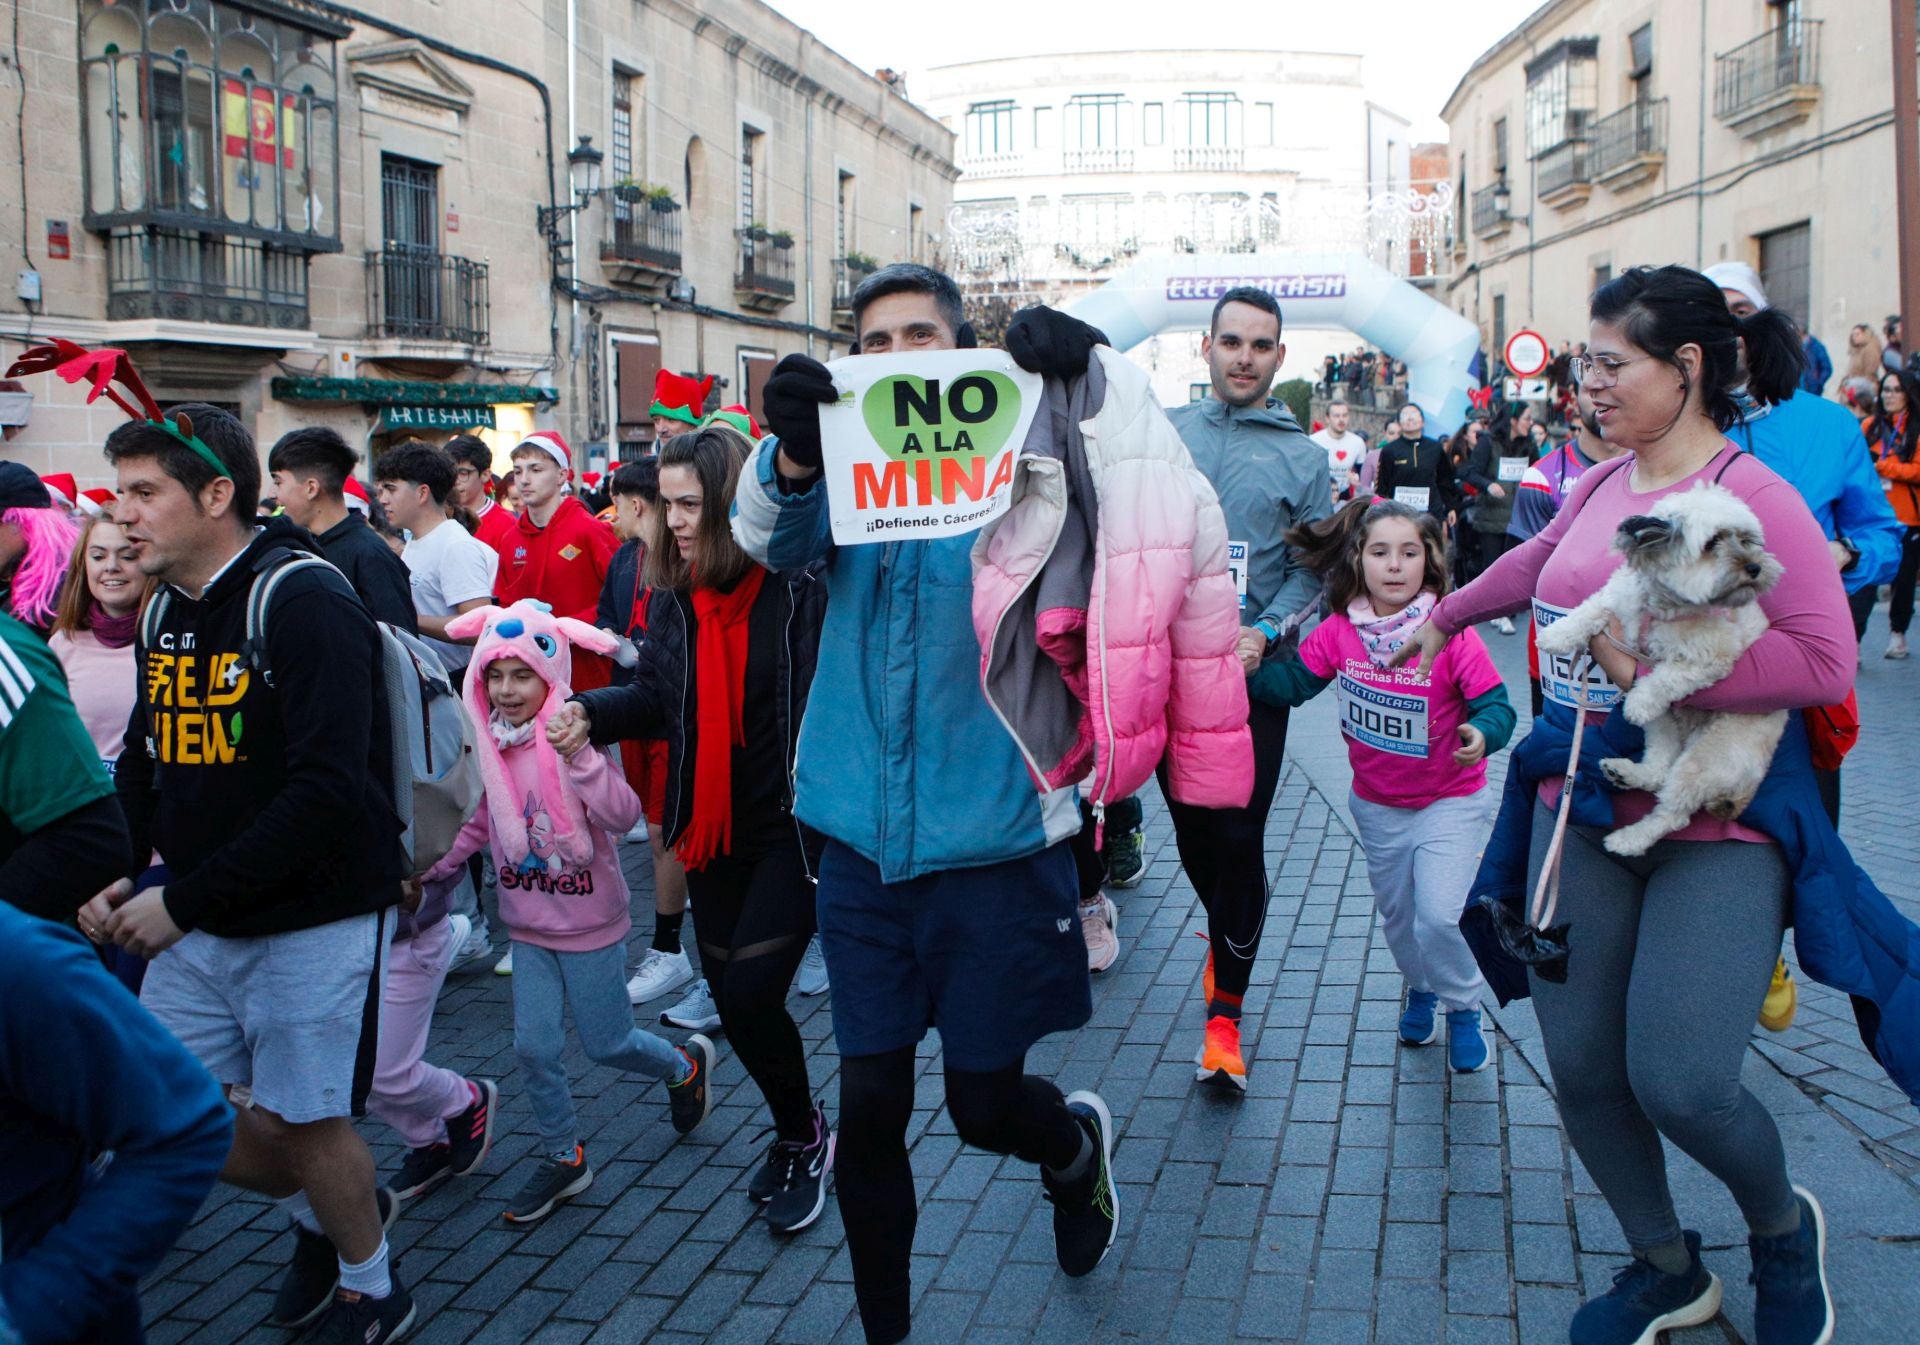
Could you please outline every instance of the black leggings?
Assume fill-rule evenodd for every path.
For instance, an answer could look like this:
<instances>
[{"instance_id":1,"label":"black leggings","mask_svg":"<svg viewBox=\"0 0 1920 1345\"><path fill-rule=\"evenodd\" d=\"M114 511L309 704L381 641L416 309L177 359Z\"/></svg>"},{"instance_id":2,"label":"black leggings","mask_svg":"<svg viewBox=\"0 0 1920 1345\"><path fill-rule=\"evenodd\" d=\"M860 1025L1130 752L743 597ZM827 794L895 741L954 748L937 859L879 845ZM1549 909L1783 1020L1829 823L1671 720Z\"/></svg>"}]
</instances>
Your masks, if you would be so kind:
<instances>
[{"instance_id":1,"label":"black leggings","mask_svg":"<svg viewBox=\"0 0 1920 1345\"><path fill-rule=\"evenodd\" d=\"M1909 631L1914 613L1916 581L1920 579L1920 528L1908 527L1904 532L1897 574L1893 581L1890 609L1890 622L1893 633L1904 635ZM1871 585L1866 591L1872 592Z\"/></svg>"},{"instance_id":2,"label":"black leggings","mask_svg":"<svg viewBox=\"0 0 1920 1345\"><path fill-rule=\"evenodd\" d=\"M812 1099L803 1045L796 1025L785 1007L786 995L816 925L814 893L797 839L751 860L719 855L699 871L688 871L689 896L702 967L724 1027L745 1068L762 1091L782 1139L802 1141L812 1138Z\"/></svg>"},{"instance_id":3,"label":"black leggings","mask_svg":"<svg viewBox=\"0 0 1920 1345\"><path fill-rule=\"evenodd\" d=\"M835 1166L838 1201L846 1231L858 1306L869 1345L890 1345L908 1334L911 1296L910 1259L917 1216L916 1198L906 1139L914 1102L915 1047L905 1047L882 1054L844 1058L841 1063L840 1127ZM1061 1092L1049 1081L1023 1074L1023 1061L989 1073L945 1070L946 1107L962 1143L1061 1170L1072 1164L1081 1152L1084 1133L1065 1106Z\"/></svg>"},{"instance_id":4,"label":"black leggings","mask_svg":"<svg viewBox=\"0 0 1920 1345\"><path fill-rule=\"evenodd\" d=\"M1251 798L1245 808L1212 809L1174 802L1168 792L1167 764L1162 761L1157 775L1174 827L1179 857L1208 917L1218 1009L1210 1004L1209 1013L1224 1011L1235 1020L1248 987L1263 927L1269 893L1264 847L1264 831L1283 764L1289 709L1254 701L1249 709L1254 751L1254 780Z\"/></svg>"}]
</instances>

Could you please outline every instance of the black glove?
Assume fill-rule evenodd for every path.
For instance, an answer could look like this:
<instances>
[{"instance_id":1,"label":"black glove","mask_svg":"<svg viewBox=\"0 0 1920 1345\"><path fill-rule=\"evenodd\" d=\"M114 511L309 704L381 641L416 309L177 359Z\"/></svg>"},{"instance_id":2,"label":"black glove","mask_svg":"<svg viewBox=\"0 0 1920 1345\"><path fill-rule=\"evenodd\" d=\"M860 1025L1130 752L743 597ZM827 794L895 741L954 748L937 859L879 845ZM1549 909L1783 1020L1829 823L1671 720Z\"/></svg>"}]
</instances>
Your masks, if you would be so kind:
<instances>
[{"instance_id":1,"label":"black glove","mask_svg":"<svg viewBox=\"0 0 1920 1345\"><path fill-rule=\"evenodd\" d=\"M805 355L793 354L779 361L763 389L763 402L767 423L779 440L779 448L795 466L818 470L823 463L818 414L820 405L834 402L840 396L825 365Z\"/></svg>"},{"instance_id":2,"label":"black glove","mask_svg":"<svg viewBox=\"0 0 1920 1345\"><path fill-rule=\"evenodd\" d=\"M1020 368L1049 377L1071 379L1085 375L1095 345L1109 345L1106 335L1091 325L1044 305L1036 305L1015 314L1006 331L1005 348Z\"/></svg>"}]
</instances>

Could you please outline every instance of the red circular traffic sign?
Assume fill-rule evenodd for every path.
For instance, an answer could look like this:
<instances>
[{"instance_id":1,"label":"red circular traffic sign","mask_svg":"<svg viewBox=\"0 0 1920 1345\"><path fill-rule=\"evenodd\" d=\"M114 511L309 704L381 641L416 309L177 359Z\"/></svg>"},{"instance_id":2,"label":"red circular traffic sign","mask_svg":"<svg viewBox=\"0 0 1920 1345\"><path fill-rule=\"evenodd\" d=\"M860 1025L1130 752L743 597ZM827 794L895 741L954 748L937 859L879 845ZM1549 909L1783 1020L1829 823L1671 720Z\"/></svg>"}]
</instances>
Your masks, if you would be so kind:
<instances>
[{"instance_id":1,"label":"red circular traffic sign","mask_svg":"<svg viewBox=\"0 0 1920 1345\"><path fill-rule=\"evenodd\" d=\"M1524 329L1513 334L1506 344L1504 354L1507 369L1513 375L1524 378L1536 376L1547 368L1551 359L1550 347L1544 337L1536 332Z\"/></svg>"}]
</instances>

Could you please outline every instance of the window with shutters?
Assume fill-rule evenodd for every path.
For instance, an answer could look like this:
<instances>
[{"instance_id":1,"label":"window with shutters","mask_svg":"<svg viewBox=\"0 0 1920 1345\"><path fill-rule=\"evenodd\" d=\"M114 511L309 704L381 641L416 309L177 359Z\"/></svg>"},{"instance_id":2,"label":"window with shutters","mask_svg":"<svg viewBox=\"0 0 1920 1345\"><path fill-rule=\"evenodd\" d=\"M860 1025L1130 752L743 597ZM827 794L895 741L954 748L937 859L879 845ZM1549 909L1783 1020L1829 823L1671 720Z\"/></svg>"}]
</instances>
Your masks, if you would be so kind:
<instances>
[{"instance_id":1,"label":"window with shutters","mask_svg":"<svg viewBox=\"0 0 1920 1345\"><path fill-rule=\"evenodd\" d=\"M1759 236L1761 282L1771 305L1784 312L1805 331L1810 319L1811 228L1809 221L1797 224Z\"/></svg>"},{"instance_id":2,"label":"window with shutters","mask_svg":"<svg viewBox=\"0 0 1920 1345\"><path fill-rule=\"evenodd\" d=\"M620 186L634 183L634 86L638 81L635 75L617 66L612 70L612 94L610 119L609 172L611 185ZM612 201L615 221L631 221L634 204L616 196Z\"/></svg>"},{"instance_id":3,"label":"window with shutters","mask_svg":"<svg viewBox=\"0 0 1920 1345\"><path fill-rule=\"evenodd\" d=\"M613 357L615 413L610 419L616 427L615 440L622 444L646 446L653 438L651 408L657 376L662 365L660 345L656 339L615 334L609 337Z\"/></svg>"}]
</instances>

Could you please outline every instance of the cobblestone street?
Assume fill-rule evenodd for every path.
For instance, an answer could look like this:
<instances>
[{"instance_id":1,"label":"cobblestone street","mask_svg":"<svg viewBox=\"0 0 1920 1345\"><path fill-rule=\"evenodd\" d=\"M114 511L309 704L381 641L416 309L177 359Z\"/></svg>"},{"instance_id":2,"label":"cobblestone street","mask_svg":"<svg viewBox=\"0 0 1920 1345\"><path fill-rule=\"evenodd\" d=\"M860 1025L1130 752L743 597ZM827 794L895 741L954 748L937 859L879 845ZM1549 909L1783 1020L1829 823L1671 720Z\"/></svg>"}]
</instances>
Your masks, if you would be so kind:
<instances>
[{"instance_id":1,"label":"cobblestone street","mask_svg":"<svg viewBox=\"0 0 1920 1345\"><path fill-rule=\"evenodd\" d=\"M1074 1282L1055 1270L1048 1208L1031 1168L960 1147L940 1103L937 1039L928 1039L910 1141L922 1204L915 1249L916 1340L945 1344L1109 1340L1516 1343L1557 1342L1582 1296L1606 1288L1625 1251L1618 1228L1561 1133L1534 1017L1524 1002L1498 1012L1497 1069L1450 1077L1442 1051L1402 1049L1394 1037L1402 985L1375 925L1363 862L1346 816L1347 771L1330 697L1295 714L1290 763L1267 831L1273 895L1244 1025L1252 1080L1243 1100L1195 1088L1191 1061L1203 1027L1198 995L1203 926L1156 795L1148 798L1146 881L1120 899L1121 960L1096 981L1091 1025L1036 1049L1029 1069L1104 1095L1119 1125L1120 1242L1096 1273ZM502 1085L501 1138L485 1171L406 1207L392 1234L400 1271L423 1305L419 1342L859 1342L838 1209L792 1240L770 1235L744 1192L765 1109L722 1041L718 1107L699 1133L676 1141L662 1092L572 1058L587 1148L598 1177L591 1190L527 1233L500 1219L534 1138L512 1051L508 981L481 970L448 982L429 1056ZM1845 999L1802 981L1798 1019L1785 1034L1756 1033L1746 1079L1780 1122L1795 1175L1826 1203L1841 1342L1909 1341L1920 1313L1920 1133L1913 1110L1861 1048ZM291 1245L281 1214L222 1187L151 1282L146 1299L155 1344L285 1340L259 1325ZM1866 735L1846 768L1845 834L1863 865L1912 913L1920 912L1920 837L1904 792L1920 754L1919 665L1883 661L1884 607L1868 635L1860 688ZM1745 1228L1724 1189L1675 1154L1672 1177L1685 1220L1704 1234L1708 1264L1728 1285L1724 1318L1668 1338L1677 1345L1751 1340ZM829 1000L794 999L818 1091L832 1111L838 1093ZM1525 717L1524 638L1485 633ZM627 849L637 912L651 909L644 848ZM385 1173L400 1160L393 1134L370 1122L364 1128Z\"/></svg>"}]
</instances>

